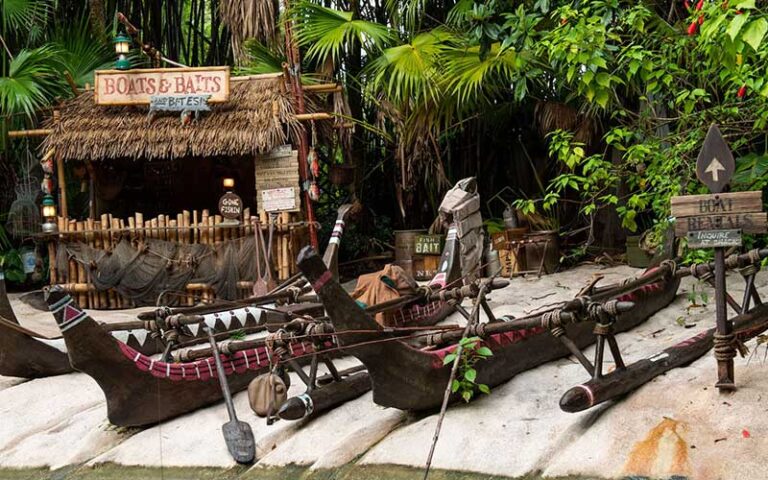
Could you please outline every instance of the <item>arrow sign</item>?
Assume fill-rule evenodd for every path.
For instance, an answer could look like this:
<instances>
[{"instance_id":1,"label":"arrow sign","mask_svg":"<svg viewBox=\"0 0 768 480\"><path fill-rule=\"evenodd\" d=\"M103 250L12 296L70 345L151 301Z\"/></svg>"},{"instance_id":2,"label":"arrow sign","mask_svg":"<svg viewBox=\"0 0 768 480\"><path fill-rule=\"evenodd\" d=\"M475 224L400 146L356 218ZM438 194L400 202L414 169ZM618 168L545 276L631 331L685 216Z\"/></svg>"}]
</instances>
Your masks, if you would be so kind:
<instances>
[{"instance_id":1,"label":"arrow sign","mask_svg":"<svg viewBox=\"0 0 768 480\"><path fill-rule=\"evenodd\" d=\"M735 169L735 162L732 154L717 125L713 124L710 127L701 150L697 159L696 170L698 179L703 183L714 193L722 193L730 181Z\"/></svg>"},{"instance_id":2,"label":"arrow sign","mask_svg":"<svg viewBox=\"0 0 768 480\"><path fill-rule=\"evenodd\" d=\"M719 171L726 171L725 167L719 162L717 158L714 158L707 168L705 169L705 173L711 174L713 182L719 182Z\"/></svg>"}]
</instances>

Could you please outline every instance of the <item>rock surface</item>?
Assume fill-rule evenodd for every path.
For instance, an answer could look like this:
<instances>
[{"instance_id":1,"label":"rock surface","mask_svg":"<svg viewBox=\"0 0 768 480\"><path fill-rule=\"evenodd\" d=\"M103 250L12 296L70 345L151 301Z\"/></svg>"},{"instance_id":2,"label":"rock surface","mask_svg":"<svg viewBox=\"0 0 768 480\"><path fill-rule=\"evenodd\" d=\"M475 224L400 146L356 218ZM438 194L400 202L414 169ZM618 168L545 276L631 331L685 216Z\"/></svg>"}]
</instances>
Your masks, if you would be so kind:
<instances>
[{"instance_id":1,"label":"rock surface","mask_svg":"<svg viewBox=\"0 0 768 480\"><path fill-rule=\"evenodd\" d=\"M683 369L672 370L623 398L577 414L562 413L557 404L562 393L588 376L573 358L562 359L522 373L475 402L449 407L433 461L433 468L507 477L538 475L550 477L620 478L630 476L669 478L675 476L711 479L763 478L768 458L768 380L764 368L765 346L756 347L751 341L752 357L736 360L737 392L724 396L714 388L715 362L711 353ZM216 467L231 470L234 465L221 438L221 425L228 419L221 403L144 430L121 430L107 425L103 396L96 383L81 373L36 380L0 378L0 468L50 467L54 469L81 464L174 467ZM234 471L244 478L259 478L276 468L288 472L297 467L318 471L356 468L362 473L388 464L423 468L438 415L414 415L373 405L370 393L307 422L281 422L268 426L249 411L246 394L239 393L234 397L240 418L251 423L257 440L259 462L250 470ZM635 329L616 337L628 362L651 355L714 324L714 305L691 307L690 292L695 288L699 304L702 290L712 299L712 289L686 278L674 303ZM595 272L605 276L601 283L609 283L639 272L628 267L583 266L557 275L528 279L516 278L509 287L490 295L495 314L523 315L542 305L573 297ZM52 327L50 317L13 301L24 322ZM125 320L129 312L94 312L98 321ZM730 291L739 301L744 282L736 274L729 275ZM762 295L768 294L768 274L760 273L756 284ZM298 381L293 382L292 393L299 393Z\"/></svg>"}]
</instances>

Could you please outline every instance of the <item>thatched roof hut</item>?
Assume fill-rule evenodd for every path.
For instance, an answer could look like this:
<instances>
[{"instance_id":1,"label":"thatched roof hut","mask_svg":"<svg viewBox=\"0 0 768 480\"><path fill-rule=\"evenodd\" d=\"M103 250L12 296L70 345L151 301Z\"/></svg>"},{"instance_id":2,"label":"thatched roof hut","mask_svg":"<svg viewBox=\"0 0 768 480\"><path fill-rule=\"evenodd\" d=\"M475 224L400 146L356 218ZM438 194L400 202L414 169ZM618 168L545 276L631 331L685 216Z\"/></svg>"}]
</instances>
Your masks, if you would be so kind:
<instances>
[{"instance_id":1,"label":"thatched roof hut","mask_svg":"<svg viewBox=\"0 0 768 480\"><path fill-rule=\"evenodd\" d=\"M301 128L293 113L293 107L282 76L265 77L232 77L229 102L221 104L212 104L210 112L203 113L197 122L183 126L178 115L168 113L149 116L149 106L129 106L111 107L96 105L93 92L86 92L62 105L60 119L55 122L51 120L48 125L53 131L46 139L43 146L45 150L52 148L65 160L86 160L95 161L119 158L165 159L187 157L259 155L287 142L297 128Z\"/></svg>"}]
</instances>

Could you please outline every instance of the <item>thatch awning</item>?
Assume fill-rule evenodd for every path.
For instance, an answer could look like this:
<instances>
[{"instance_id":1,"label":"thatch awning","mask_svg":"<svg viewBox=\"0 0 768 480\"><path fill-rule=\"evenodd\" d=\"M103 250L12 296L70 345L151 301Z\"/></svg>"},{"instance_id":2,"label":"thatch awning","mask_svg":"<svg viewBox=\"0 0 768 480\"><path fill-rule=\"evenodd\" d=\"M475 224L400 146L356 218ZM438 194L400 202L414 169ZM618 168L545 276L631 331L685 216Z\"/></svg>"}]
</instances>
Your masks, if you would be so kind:
<instances>
[{"instance_id":1,"label":"thatch awning","mask_svg":"<svg viewBox=\"0 0 768 480\"><path fill-rule=\"evenodd\" d=\"M192 156L236 156L261 154L288 142L291 132L300 127L294 115L289 93L285 90L282 76L265 78L251 77L244 79L232 76L230 98L227 103L211 105L211 111L203 113L197 122L187 126L182 125L179 114L160 113L151 118L148 114L150 106L133 106L111 107L95 105L93 92L86 92L63 104L58 122L49 121L48 127L54 129L42 145L45 150L52 148L65 160L87 160L94 161L119 158L165 159Z\"/></svg>"}]
</instances>

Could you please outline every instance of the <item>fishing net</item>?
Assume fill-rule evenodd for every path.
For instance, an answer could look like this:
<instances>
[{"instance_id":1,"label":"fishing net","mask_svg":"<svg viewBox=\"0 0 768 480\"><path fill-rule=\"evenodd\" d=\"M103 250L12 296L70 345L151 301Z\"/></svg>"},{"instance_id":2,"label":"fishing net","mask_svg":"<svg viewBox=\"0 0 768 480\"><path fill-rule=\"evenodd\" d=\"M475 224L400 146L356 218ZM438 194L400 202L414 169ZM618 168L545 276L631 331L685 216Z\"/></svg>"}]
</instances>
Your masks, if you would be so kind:
<instances>
[{"instance_id":1,"label":"fishing net","mask_svg":"<svg viewBox=\"0 0 768 480\"><path fill-rule=\"evenodd\" d=\"M92 247L83 243L60 243L57 258L57 266L62 283L76 283L77 279L68 277L73 270L69 268L70 260L85 266L87 280L98 291L114 289L122 296L133 301L137 306L154 305L160 295L167 292L185 292L188 283L204 284L212 288L218 298L232 300L238 298L238 281L254 281L256 277L255 239L242 237L215 245L183 244L155 239L148 239L138 242L132 242L124 238L110 251Z\"/></svg>"}]
</instances>

